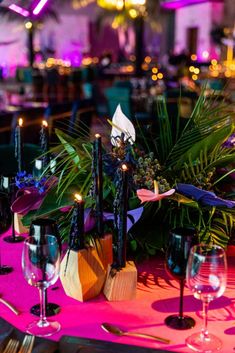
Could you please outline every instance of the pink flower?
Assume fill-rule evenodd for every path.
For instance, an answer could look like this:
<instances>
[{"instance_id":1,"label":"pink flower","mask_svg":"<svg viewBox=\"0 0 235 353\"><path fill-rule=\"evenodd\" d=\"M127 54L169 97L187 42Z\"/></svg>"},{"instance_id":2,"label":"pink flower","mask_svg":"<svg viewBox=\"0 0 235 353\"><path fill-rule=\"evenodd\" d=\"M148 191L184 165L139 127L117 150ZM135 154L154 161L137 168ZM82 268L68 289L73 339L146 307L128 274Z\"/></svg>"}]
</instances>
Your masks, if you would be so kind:
<instances>
[{"instance_id":1,"label":"pink flower","mask_svg":"<svg viewBox=\"0 0 235 353\"><path fill-rule=\"evenodd\" d=\"M137 195L139 199L140 199L142 203L145 202L151 202L158 201L162 200L162 199L172 195L175 191L175 189L171 189L161 194L159 192L158 184L154 179L154 192L151 191L147 189L141 189L137 190Z\"/></svg>"}]
</instances>

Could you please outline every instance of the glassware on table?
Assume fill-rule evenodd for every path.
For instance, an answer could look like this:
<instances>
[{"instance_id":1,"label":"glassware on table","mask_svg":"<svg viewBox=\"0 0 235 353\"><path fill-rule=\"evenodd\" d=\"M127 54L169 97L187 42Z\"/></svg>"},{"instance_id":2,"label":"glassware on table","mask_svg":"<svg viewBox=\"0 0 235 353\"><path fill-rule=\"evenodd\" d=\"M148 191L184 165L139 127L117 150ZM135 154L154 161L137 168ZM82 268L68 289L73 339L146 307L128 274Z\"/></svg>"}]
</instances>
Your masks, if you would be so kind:
<instances>
[{"instance_id":1,"label":"glassware on table","mask_svg":"<svg viewBox=\"0 0 235 353\"><path fill-rule=\"evenodd\" d=\"M61 243L60 236L57 224L55 220L47 218L48 219L42 218L37 218L31 222L29 233L29 236L34 236L38 238L39 239L47 234L54 235L56 238L59 246L60 254L61 252ZM53 303L48 303L47 298L47 288L45 291L46 314L47 318L49 316L53 316L59 313L60 309L60 305ZM40 304L35 304L30 310L31 313L37 316L40 316Z\"/></svg>"},{"instance_id":2,"label":"glassware on table","mask_svg":"<svg viewBox=\"0 0 235 353\"><path fill-rule=\"evenodd\" d=\"M195 320L188 316L184 315L183 310L183 295L185 282L187 262L191 246L197 242L197 237L195 229L192 227L180 227L172 230L169 237L165 263L166 265L166 269L170 276L179 281L180 285L180 295L179 312L180 313L168 316L165 320L165 324L169 327L180 330L184 330L192 328L195 324Z\"/></svg>"},{"instance_id":3,"label":"glassware on table","mask_svg":"<svg viewBox=\"0 0 235 353\"><path fill-rule=\"evenodd\" d=\"M186 344L192 349L199 352L212 352L221 348L222 344L221 340L213 334L209 334L207 326L208 322L208 307L210 302L223 294L226 288L227 276L227 264L226 255L224 249L216 245L207 245L199 244L192 247L189 257L186 274L187 285L197 299L201 299L203 304L203 311L204 325L201 331L190 336L186 340Z\"/></svg>"},{"instance_id":4,"label":"glassware on table","mask_svg":"<svg viewBox=\"0 0 235 353\"><path fill-rule=\"evenodd\" d=\"M8 176L2 176L1 179L1 190L3 190L7 193L10 205L11 204L12 204L15 199L16 192L15 177L15 176L10 175ZM15 227L15 221L14 214L10 209L10 211L12 215L12 234L8 236L4 237L4 239L3 240L9 243L16 243L24 241L25 238L19 235L16 236Z\"/></svg>"},{"instance_id":5,"label":"glassware on table","mask_svg":"<svg viewBox=\"0 0 235 353\"><path fill-rule=\"evenodd\" d=\"M56 282L59 276L60 256L59 246L56 237L52 235L45 235L41 237L29 236L24 242L22 257L22 265L24 277L29 284L38 288L40 296L40 319L29 324L26 329L27 333L37 336L43 337L52 335L60 330L60 324L56 321L51 321L46 318L45 303L45 290Z\"/></svg>"},{"instance_id":6,"label":"glassware on table","mask_svg":"<svg viewBox=\"0 0 235 353\"><path fill-rule=\"evenodd\" d=\"M0 235L1 235L8 230L11 225L12 219L11 213L10 206L7 194L0 192ZM2 266L1 256L1 252L0 255L0 275L4 275L9 273L12 272L13 268L9 266L3 265Z\"/></svg>"}]
</instances>

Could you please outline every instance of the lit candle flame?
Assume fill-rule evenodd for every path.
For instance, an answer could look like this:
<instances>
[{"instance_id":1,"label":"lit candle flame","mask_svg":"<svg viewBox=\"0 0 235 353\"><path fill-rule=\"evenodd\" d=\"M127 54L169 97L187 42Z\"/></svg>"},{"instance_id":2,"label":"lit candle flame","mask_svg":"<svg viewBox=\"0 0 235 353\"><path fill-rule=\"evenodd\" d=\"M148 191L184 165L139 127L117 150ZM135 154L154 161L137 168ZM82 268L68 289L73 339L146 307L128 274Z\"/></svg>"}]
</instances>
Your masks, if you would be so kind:
<instances>
[{"instance_id":1,"label":"lit candle flame","mask_svg":"<svg viewBox=\"0 0 235 353\"><path fill-rule=\"evenodd\" d=\"M127 165L126 164L122 164L121 169L122 167L122 171L127 171L128 169Z\"/></svg>"},{"instance_id":2,"label":"lit candle flame","mask_svg":"<svg viewBox=\"0 0 235 353\"><path fill-rule=\"evenodd\" d=\"M23 119L21 117L18 122L19 126L22 127L23 125Z\"/></svg>"},{"instance_id":3,"label":"lit candle flame","mask_svg":"<svg viewBox=\"0 0 235 353\"><path fill-rule=\"evenodd\" d=\"M81 195L76 193L74 196L75 196L75 201L79 202L82 201L82 196Z\"/></svg>"},{"instance_id":4,"label":"lit candle flame","mask_svg":"<svg viewBox=\"0 0 235 353\"><path fill-rule=\"evenodd\" d=\"M101 135L97 133L96 135L95 133L95 138L100 138L101 136Z\"/></svg>"},{"instance_id":5,"label":"lit candle flame","mask_svg":"<svg viewBox=\"0 0 235 353\"><path fill-rule=\"evenodd\" d=\"M48 122L45 120L42 121L42 126L44 127L48 127Z\"/></svg>"}]
</instances>

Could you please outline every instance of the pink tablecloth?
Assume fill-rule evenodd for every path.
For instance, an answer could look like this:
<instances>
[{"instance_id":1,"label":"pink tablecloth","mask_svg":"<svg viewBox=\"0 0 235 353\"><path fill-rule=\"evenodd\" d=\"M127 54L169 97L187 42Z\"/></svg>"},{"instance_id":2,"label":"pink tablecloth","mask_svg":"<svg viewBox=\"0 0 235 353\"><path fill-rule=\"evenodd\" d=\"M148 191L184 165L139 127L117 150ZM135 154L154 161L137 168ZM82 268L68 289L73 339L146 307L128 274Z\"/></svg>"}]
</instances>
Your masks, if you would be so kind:
<instances>
[{"instance_id":1,"label":"pink tablecloth","mask_svg":"<svg viewBox=\"0 0 235 353\"><path fill-rule=\"evenodd\" d=\"M154 348L162 348L176 352L192 352L185 344L185 338L192 333L200 330L202 323L201 302L197 300L185 289L184 305L185 313L195 318L197 324L193 329L185 331L178 331L165 327L164 318L169 315L178 311L179 288L177 282L168 278L165 272L162 258L153 260L147 261L138 266L139 277L137 295L136 299L132 301L114 302L108 302L102 294L98 297L85 303L79 302L66 296L59 280L53 287L48 289L48 297L49 301L58 303L63 310L55 317L61 324L62 328L58 334L51 336L51 340L59 340L62 335L72 335L87 338L91 338ZM0 302L0 315L19 329L24 331L26 324L35 319L29 312L30 307L39 301L38 292L36 288L29 286L23 277L21 266L22 243L14 244L5 243L1 238L0 244L3 263L14 267L14 272L0 277L0 294L22 311L21 315L16 316ZM209 314L209 331L219 336L223 342L221 353L234 352L235 346L235 252L228 255L229 265L228 284L224 295L211 303ZM117 325L126 330L133 330L153 334L171 339L171 344L167 345L148 339L129 337L117 337L104 332L100 326L102 322L108 322Z\"/></svg>"}]
</instances>

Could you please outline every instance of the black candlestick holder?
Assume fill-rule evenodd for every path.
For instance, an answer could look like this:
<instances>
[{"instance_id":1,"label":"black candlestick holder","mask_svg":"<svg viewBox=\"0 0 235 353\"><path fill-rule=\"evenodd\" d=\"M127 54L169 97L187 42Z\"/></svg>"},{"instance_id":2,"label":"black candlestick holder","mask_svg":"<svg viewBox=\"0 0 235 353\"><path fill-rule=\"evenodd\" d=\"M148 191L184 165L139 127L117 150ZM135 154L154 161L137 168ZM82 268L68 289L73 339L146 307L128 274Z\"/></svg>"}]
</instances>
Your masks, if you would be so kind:
<instances>
[{"instance_id":1,"label":"black candlestick holder","mask_svg":"<svg viewBox=\"0 0 235 353\"><path fill-rule=\"evenodd\" d=\"M14 201L16 192L15 187L15 177L11 175L9 176L2 176L1 181L1 190L2 190L8 195L8 199L11 205L13 201ZM12 217L12 234L3 238L4 241L10 243L18 243L24 241L25 238L16 234L15 229L15 215L12 211L11 215Z\"/></svg>"},{"instance_id":2,"label":"black candlestick holder","mask_svg":"<svg viewBox=\"0 0 235 353\"><path fill-rule=\"evenodd\" d=\"M12 234L3 238L4 241L10 243L16 243L23 242L25 239L25 237L18 235L16 235L15 228L15 213L12 213Z\"/></svg>"}]
</instances>

